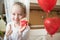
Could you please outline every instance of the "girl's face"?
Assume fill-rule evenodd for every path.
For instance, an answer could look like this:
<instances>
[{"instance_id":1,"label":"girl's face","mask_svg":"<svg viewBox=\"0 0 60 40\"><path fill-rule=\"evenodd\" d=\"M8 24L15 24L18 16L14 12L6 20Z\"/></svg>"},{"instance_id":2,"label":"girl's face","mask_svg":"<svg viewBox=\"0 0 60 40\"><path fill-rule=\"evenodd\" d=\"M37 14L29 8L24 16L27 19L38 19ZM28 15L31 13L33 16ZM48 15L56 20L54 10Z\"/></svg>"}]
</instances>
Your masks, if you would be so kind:
<instances>
[{"instance_id":1,"label":"girl's face","mask_svg":"<svg viewBox=\"0 0 60 40\"><path fill-rule=\"evenodd\" d=\"M15 21L13 22L18 23L20 20L21 19L24 17L24 13L22 9L23 8L18 5L14 5L12 8L12 12L11 15L12 21Z\"/></svg>"}]
</instances>

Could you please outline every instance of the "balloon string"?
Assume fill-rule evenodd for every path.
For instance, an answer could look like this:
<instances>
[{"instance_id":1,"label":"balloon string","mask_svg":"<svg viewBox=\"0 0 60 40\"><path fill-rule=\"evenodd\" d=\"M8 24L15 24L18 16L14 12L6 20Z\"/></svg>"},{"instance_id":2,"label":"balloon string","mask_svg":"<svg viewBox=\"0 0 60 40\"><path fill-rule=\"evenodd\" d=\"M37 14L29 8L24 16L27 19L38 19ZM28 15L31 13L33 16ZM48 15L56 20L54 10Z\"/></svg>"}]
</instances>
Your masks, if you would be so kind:
<instances>
[{"instance_id":1,"label":"balloon string","mask_svg":"<svg viewBox=\"0 0 60 40\"><path fill-rule=\"evenodd\" d=\"M50 36L53 37L53 35Z\"/></svg>"},{"instance_id":2,"label":"balloon string","mask_svg":"<svg viewBox=\"0 0 60 40\"><path fill-rule=\"evenodd\" d=\"M47 19L48 17L49 12L50 13L49 9L47 13Z\"/></svg>"},{"instance_id":3,"label":"balloon string","mask_svg":"<svg viewBox=\"0 0 60 40\"><path fill-rule=\"evenodd\" d=\"M51 35L51 40L53 40L53 35Z\"/></svg>"},{"instance_id":4,"label":"balloon string","mask_svg":"<svg viewBox=\"0 0 60 40\"><path fill-rule=\"evenodd\" d=\"M47 19L48 17L48 12L47 14Z\"/></svg>"}]
</instances>

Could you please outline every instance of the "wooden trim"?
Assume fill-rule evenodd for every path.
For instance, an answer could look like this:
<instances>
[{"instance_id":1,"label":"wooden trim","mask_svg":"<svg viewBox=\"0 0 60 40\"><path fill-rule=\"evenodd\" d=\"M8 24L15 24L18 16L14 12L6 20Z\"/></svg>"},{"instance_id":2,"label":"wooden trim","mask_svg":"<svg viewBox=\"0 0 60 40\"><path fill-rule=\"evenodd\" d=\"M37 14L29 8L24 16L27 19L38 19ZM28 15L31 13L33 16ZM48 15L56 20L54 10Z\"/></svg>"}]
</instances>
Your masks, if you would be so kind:
<instances>
[{"instance_id":1,"label":"wooden trim","mask_svg":"<svg viewBox=\"0 0 60 40\"><path fill-rule=\"evenodd\" d=\"M44 27L29 27L32 29L44 29Z\"/></svg>"},{"instance_id":2,"label":"wooden trim","mask_svg":"<svg viewBox=\"0 0 60 40\"><path fill-rule=\"evenodd\" d=\"M44 29L44 25L31 25L30 28L33 29Z\"/></svg>"}]
</instances>

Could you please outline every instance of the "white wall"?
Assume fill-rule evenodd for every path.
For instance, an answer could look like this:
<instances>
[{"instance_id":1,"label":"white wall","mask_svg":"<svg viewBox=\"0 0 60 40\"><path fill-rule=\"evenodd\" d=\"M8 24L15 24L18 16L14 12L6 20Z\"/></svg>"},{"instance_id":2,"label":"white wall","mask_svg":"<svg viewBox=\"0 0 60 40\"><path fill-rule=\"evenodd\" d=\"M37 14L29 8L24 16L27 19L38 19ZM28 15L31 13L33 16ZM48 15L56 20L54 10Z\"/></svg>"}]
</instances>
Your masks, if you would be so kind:
<instances>
[{"instance_id":1,"label":"white wall","mask_svg":"<svg viewBox=\"0 0 60 40\"><path fill-rule=\"evenodd\" d=\"M36 0L32 0L29 2L34 3L38 3L38 1ZM60 5L60 0L57 0L57 4L55 5Z\"/></svg>"}]
</instances>

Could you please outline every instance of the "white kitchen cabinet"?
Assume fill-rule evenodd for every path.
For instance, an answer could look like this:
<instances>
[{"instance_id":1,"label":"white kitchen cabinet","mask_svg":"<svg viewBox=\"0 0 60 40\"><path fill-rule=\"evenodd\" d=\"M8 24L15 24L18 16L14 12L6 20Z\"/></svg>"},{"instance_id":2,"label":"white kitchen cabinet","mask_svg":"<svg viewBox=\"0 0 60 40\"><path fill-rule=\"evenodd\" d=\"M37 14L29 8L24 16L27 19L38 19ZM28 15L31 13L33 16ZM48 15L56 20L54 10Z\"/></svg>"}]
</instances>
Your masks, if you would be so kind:
<instances>
[{"instance_id":1,"label":"white kitchen cabinet","mask_svg":"<svg viewBox=\"0 0 60 40\"><path fill-rule=\"evenodd\" d=\"M46 40L46 37L47 33L45 29L32 29L34 30L30 30L29 40Z\"/></svg>"},{"instance_id":2,"label":"white kitchen cabinet","mask_svg":"<svg viewBox=\"0 0 60 40\"><path fill-rule=\"evenodd\" d=\"M27 40L60 40L60 33L57 33L52 36L54 37L51 37L48 33L47 35L47 31L44 29L34 29L30 30L30 32L29 39Z\"/></svg>"},{"instance_id":3,"label":"white kitchen cabinet","mask_svg":"<svg viewBox=\"0 0 60 40\"><path fill-rule=\"evenodd\" d=\"M60 33L57 33L52 36L54 37L52 37L49 35L46 36L46 40L60 40Z\"/></svg>"}]
</instances>

